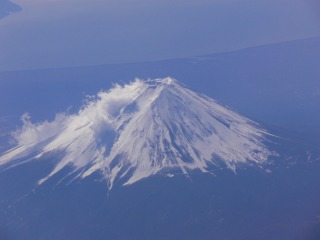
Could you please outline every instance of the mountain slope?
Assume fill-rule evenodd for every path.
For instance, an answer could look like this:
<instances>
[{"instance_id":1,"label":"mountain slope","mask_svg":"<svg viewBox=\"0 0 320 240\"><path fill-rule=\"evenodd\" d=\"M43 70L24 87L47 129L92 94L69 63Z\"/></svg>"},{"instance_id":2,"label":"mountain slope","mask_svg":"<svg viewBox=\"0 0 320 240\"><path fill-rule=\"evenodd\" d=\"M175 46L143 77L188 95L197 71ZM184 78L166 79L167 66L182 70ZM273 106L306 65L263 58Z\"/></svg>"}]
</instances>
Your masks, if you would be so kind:
<instances>
[{"instance_id":1,"label":"mountain slope","mask_svg":"<svg viewBox=\"0 0 320 240\"><path fill-rule=\"evenodd\" d=\"M54 121L32 124L28 115L24 115L23 120L24 124L23 128L14 134L18 145L0 157L0 166L9 167L36 158L44 159L46 154L56 151L61 159L49 175L38 182L41 184L67 166L72 166L73 170L69 174L77 172L77 177L86 177L97 171L101 171L108 182L110 189L116 180L121 180L125 184L131 184L141 179L163 171L172 174L178 172L186 173L191 170L209 171L210 166L224 164L234 172L238 164L256 163L260 164L266 161L271 153L263 143L268 134L255 123L223 106L206 96L193 91L171 78L144 81L137 80L123 87L118 85L107 92L100 92L97 98L90 101L75 115L59 114Z\"/></svg>"}]
</instances>

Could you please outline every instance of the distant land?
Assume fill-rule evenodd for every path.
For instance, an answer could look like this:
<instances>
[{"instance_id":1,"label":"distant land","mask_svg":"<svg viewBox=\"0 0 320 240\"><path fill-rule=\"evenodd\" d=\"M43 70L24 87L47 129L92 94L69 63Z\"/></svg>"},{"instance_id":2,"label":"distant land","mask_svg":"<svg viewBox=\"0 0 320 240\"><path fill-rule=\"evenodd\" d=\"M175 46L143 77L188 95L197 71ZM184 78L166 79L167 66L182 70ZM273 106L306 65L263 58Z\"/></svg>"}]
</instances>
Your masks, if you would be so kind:
<instances>
[{"instance_id":1,"label":"distant land","mask_svg":"<svg viewBox=\"0 0 320 240\"><path fill-rule=\"evenodd\" d=\"M0 19L8 16L13 13L21 11L23 9L20 6L8 0L0 0Z\"/></svg>"}]
</instances>

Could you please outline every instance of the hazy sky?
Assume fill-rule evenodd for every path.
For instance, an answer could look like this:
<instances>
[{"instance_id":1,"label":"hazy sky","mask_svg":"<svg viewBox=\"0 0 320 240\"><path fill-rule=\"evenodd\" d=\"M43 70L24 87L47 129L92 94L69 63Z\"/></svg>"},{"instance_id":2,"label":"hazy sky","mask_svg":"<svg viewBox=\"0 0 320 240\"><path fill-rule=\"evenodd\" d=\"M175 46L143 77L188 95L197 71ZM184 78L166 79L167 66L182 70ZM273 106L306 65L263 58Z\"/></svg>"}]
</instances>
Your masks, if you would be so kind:
<instances>
[{"instance_id":1,"label":"hazy sky","mask_svg":"<svg viewBox=\"0 0 320 240\"><path fill-rule=\"evenodd\" d=\"M269 43L320 35L320 6L317 0L160 0L149 1L145 0L14 0L23 10L0 19L0 70L57 67L132 62L184 57L221 52ZM0 0L0 4L4 2L9 0Z\"/></svg>"}]
</instances>

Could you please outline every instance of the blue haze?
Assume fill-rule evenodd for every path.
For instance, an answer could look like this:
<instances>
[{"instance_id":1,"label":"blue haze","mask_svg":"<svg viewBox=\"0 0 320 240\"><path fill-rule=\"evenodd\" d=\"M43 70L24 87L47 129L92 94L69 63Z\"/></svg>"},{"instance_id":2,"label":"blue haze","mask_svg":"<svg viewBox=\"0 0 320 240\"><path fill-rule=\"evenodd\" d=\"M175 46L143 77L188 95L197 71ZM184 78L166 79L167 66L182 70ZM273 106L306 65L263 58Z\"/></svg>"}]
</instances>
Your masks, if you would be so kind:
<instances>
[{"instance_id":1,"label":"blue haze","mask_svg":"<svg viewBox=\"0 0 320 240\"><path fill-rule=\"evenodd\" d=\"M277 42L309 37L320 34L320 24L318 3L308 0L243 0L211 1L207 0L193 1L144 1L140 0L106 1L93 0L89 2L85 0L56 1L18 0L16 1L24 10L0 21L0 70L38 69L43 68L77 66L148 61L191 56L227 51Z\"/></svg>"}]
</instances>

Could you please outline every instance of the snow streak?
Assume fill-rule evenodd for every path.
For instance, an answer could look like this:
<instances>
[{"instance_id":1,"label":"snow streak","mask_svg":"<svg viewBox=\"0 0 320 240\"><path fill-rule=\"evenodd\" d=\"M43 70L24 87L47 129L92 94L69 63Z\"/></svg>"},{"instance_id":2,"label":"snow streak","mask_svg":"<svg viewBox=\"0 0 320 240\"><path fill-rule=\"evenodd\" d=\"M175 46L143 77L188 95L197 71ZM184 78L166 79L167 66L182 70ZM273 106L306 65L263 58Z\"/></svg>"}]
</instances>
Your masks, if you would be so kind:
<instances>
[{"instance_id":1,"label":"snow streak","mask_svg":"<svg viewBox=\"0 0 320 240\"><path fill-rule=\"evenodd\" d=\"M45 160L45 154L55 152L63 152L63 156L48 176L38 181L41 184L67 166L72 166L72 173L78 172L78 177L84 178L97 171L101 172L108 182L110 189L116 180L121 180L126 184L131 184L139 180L164 171L171 174L177 171L184 173L194 170L205 172L209 170L211 166L223 163L234 171L239 164L255 163L260 164L266 161L271 153L264 144L265 137L269 135L254 122L223 106L205 95L196 93L172 78L145 81L137 80L124 86L116 85L110 91L98 93L97 98L88 103L75 115L58 114L53 122L32 123L28 114L23 115L23 127L13 134L18 145L0 156L0 165L11 166L20 162L39 158Z\"/></svg>"}]
</instances>

